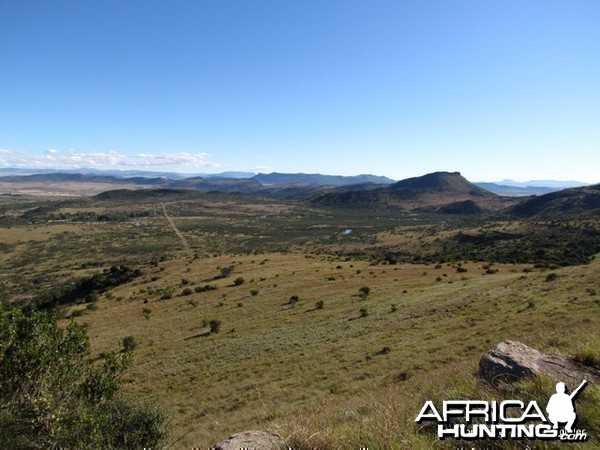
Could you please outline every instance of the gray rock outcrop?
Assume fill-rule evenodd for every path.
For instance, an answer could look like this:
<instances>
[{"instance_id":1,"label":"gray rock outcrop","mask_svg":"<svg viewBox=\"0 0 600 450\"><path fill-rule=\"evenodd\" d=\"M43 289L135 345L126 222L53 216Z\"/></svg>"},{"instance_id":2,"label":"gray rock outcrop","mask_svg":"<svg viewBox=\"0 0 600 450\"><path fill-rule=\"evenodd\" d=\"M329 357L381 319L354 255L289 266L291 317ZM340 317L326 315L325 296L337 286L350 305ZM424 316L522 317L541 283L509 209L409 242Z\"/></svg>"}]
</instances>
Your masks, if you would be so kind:
<instances>
[{"instance_id":1,"label":"gray rock outcrop","mask_svg":"<svg viewBox=\"0 0 600 450\"><path fill-rule=\"evenodd\" d=\"M481 359L479 365L479 376L483 379L490 382L505 381L515 381L541 374L554 380L564 382L571 386L575 386L585 379L592 382L600 380L600 373L595 369L578 365L569 358L556 355L545 354L522 343L515 341L503 341Z\"/></svg>"},{"instance_id":2,"label":"gray rock outcrop","mask_svg":"<svg viewBox=\"0 0 600 450\"><path fill-rule=\"evenodd\" d=\"M226 441L224 441L216 444L213 448L213 450L240 450L241 448L251 450L280 450L286 448L285 441L278 435L269 431L247 431L230 436Z\"/></svg>"}]
</instances>

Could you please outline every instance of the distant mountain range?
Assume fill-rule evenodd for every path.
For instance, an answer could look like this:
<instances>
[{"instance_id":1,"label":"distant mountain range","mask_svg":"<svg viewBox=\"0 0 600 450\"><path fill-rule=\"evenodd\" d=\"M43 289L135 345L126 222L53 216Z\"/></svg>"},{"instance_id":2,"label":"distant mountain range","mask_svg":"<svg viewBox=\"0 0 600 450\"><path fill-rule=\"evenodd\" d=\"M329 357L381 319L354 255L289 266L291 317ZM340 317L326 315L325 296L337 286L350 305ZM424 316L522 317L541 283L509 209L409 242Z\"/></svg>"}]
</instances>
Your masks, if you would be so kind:
<instances>
[{"instance_id":1,"label":"distant mountain range","mask_svg":"<svg viewBox=\"0 0 600 450\"><path fill-rule=\"evenodd\" d=\"M394 182L388 178L365 175L349 177L314 174L261 174L245 178L217 177L192 177L181 179L170 179L166 177L125 177L106 174L54 173L0 176L1 183L42 183L50 186L62 183L106 183L108 192L100 195L115 196L132 195L137 197L159 192L163 195L180 195L184 192L194 195L211 192L249 194L285 200L296 200L310 203L315 206L378 210L391 208L409 211L432 212L448 214L473 214L492 213L521 218L536 217L544 218L556 216L600 213L600 185L579 187L559 190L555 187L535 187L503 186L490 183L471 183L458 172L437 172ZM135 187L140 191L122 189L114 191L115 184L128 188ZM542 195L522 197L526 192L535 192Z\"/></svg>"},{"instance_id":2,"label":"distant mountain range","mask_svg":"<svg viewBox=\"0 0 600 450\"><path fill-rule=\"evenodd\" d=\"M347 186L370 183L388 185L397 181L387 177L365 174L354 176L347 176L297 173L293 174L281 173L259 173L236 171L230 171L213 174L205 173L182 174L182 173L135 170L127 170L73 169L69 170L41 169L0 168L0 177L51 174L73 174L94 175L121 178L142 178L149 179L158 178L170 180L209 179L236 179L240 180L253 179L259 182L263 186L299 185L308 186ZM474 182L473 184L498 195L511 196L518 196L541 195L567 188L585 186L589 184L577 181L537 180L522 182L506 179L498 182Z\"/></svg>"},{"instance_id":3,"label":"distant mountain range","mask_svg":"<svg viewBox=\"0 0 600 450\"><path fill-rule=\"evenodd\" d=\"M363 174L355 176L342 176L315 174L308 174L298 173L294 174L278 173L265 174L261 173L252 178L264 185L301 184L306 185L325 185L344 186L349 185L370 183L379 184L393 184L395 180L382 176Z\"/></svg>"},{"instance_id":4,"label":"distant mountain range","mask_svg":"<svg viewBox=\"0 0 600 450\"><path fill-rule=\"evenodd\" d=\"M475 183L475 185L496 194L506 196L522 196L541 195L561 190L565 188L541 186L526 186L522 187L516 186L503 185L495 183L480 182Z\"/></svg>"},{"instance_id":5,"label":"distant mountain range","mask_svg":"<svg viewBox=\"0 0 600 450\"><path fill-rule=\"evenodd\" d=\"M250 178L256 175L254 172L238 172L232 171L215 174L205 173L191 173L187 174L171 172L132 170L105 170L89 168L75 169L32 169L10 168L0 168L0 177L7 176L21 176L37 174L76 174L112 176L120 178L140 177L147 178L153 178L157 177L171 179L175 180L193 177L214 178L237 178L239 179Z\"/></svg>"}]
</instances>

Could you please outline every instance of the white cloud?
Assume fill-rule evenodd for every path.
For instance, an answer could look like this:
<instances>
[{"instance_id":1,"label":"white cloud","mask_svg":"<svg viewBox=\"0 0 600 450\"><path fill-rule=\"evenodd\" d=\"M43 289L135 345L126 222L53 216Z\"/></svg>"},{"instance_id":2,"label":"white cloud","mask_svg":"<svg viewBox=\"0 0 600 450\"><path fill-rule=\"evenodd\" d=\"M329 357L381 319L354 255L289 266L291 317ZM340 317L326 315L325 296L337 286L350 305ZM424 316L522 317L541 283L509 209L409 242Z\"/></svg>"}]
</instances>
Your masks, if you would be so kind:
<instances>
[{"instance_id":1,"label":"white cloud","mask_svg":"<svg viewBox=\"0 0 600 450\"><path fill-rule=\"evenodd\" d=\"M210 161L208 153L177 152L173 153L164 152L158 153L139 153L135 155L130 155L117 151L92 151L84 152L71 149L67 151L62 151L54 149L49 149L42 155L31 155L26 152L6 149L0 149L0 165L21 168L40 168L63 169L96 168L156 168L160 167L169 168L183 168L220 167L219 163Z\"/></svg>"}]
</instances>

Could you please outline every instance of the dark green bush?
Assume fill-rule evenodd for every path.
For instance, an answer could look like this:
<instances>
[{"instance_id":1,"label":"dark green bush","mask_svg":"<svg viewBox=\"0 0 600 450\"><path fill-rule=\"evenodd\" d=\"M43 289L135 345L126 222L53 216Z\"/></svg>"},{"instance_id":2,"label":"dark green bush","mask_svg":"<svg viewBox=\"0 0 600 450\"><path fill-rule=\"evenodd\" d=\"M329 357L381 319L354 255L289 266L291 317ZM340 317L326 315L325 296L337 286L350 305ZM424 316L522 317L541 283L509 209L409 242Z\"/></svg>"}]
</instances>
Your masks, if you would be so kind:
<instances>
[{"instance_id":1,"label":"dark green bush","mask_svg":"<svg viewBox=\"0 0 600 450\"><path fill-rule=\"evenodd\" d=\"M128 336L124 338L123 339L122 343L123 351L125 352L129 352L133 351L136 347L137 343L134 337L132 336Z\"/></svg>"},{"instance_id":2,"label":"dark green bush","mask_svg":"<svg viewBox=\"0 0 600 450\"><path fill-rule=\"evenodd\" d=\"M219 320L210 320L209 324L211 333L218 333L220 330L221 325L221 321Z\"/></svg>"},{"instance_id":3,"label":"dark green bush","mask_svg":"<svg viewBox=\"0 0 600 450\"><path fill-rule=\"evenodd\" d=\"M132 269L126 266L113 266L109 269L105 269L102 273L98 273L89 277L68 282L44 293L35 300L36 309L51 309L58 306L76 303L83 301L92 302L97 300L99 294L103 293L114 287L124 284L142 275L142 272L138 269Z\"/></svg>"},{"instance_id":4,"label":"dark green bush","mask_svg":"<svg viewBox=\"0 0 600 450\"><path fill-rule=\"evenodd\" d=\"M64 328L59 327L55 317L45 312L33 312L29 317L18 311L6 314L0 306L0 442L1 448L28 449L50 448L105 449L129 449L160 446L168 437L165 416L160 412L137 404L123 397L119 390L121 376L130 363L132 355L130 339L122 351L104 354L100 364L93 364L89 352L90 345L85 327L72 322Z\"/></svg>"},{"instance_id":5,"label":"dark green bush","mask_svg":"<svg viewBox=\"0 0 600 450\"><path fill-rule=\"evenodd\" d=\"M552 272L547 275L545 279L546 282L550 282L555 280L560 276L556 273Z\"/></svg>"},{"instance_id":6,"label":"dark green bush","mask_svg":"<svg viewBox=\"0 0 600 450\"><path fill-rule=\"evenodd\" d=\"M213 285L208 284L204 286L198 286L194 288L194 291L197 293L201 293L210 291L218 289L217 288L217 287Z\"/></svg>"}]
</instances>

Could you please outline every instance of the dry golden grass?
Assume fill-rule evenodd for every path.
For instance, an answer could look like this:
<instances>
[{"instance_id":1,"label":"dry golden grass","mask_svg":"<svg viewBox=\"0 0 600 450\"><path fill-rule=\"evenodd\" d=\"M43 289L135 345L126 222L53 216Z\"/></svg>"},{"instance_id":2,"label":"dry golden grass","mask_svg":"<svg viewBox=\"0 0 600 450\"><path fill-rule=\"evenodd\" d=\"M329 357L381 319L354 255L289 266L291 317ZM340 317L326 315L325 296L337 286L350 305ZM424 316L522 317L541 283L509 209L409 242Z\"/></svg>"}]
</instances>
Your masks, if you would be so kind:
<instances>
[{"instance_id":1,"label":"dry golden grass","mask_svg":"<svg viewBox=\"0 0 600 450\"><path fill-rule=\"evenodd\" d=\"M598 298L589 294L588 289L600 290L599 264L558 270L559 279L546 283L544 273L523 274L520 266L496 265L500 272L485 276L480 264L466 263L467 273L457 273L455 268L417 265L372 265L364 261L348 261L302 254L273 254L247 256L224 256L196 259L182 258L162 263L140 280L112 292L122 300L100 299L97 311L88 312L78 320L88 324L95 353L112 349L126 336L134 336L138 344L134 366L126 378L126 389L145 400L157 402L173 416L175 437L183 436L177 447L208 446L231 433L251 428L274 427L295 442L337 449L342 441L379 443L374 448L403 448L403 438L419 442L428 437L415 437L411 419L418 411L403 409L404 398L419 398L415 387L457 371L472 375L482 354L503 339L517 339L543 350L570 353L581 343L597 340ZM218 286L218 290L178 297L186 287L202 286L209 283ZM223 266L235 268L230 278L208 282ZM222 321L221 332L211 334L205 322L214 319ZM359 296L359 288L369 286L372 292L364 299ZM230 286L239 275L246 280L241 286ZM160 294L171 290L173 298L160 301ZM288 304L292 295L300 296L298 304ZM323 310L314 308L318 300L324 300ZM369 316L361 318L360 309L366 308ZM410 434L400 432L408 422ZM194 285L182 285L183 277ZM562 329L555 327L559 317Z\"/></svg>"}]
</instances>

